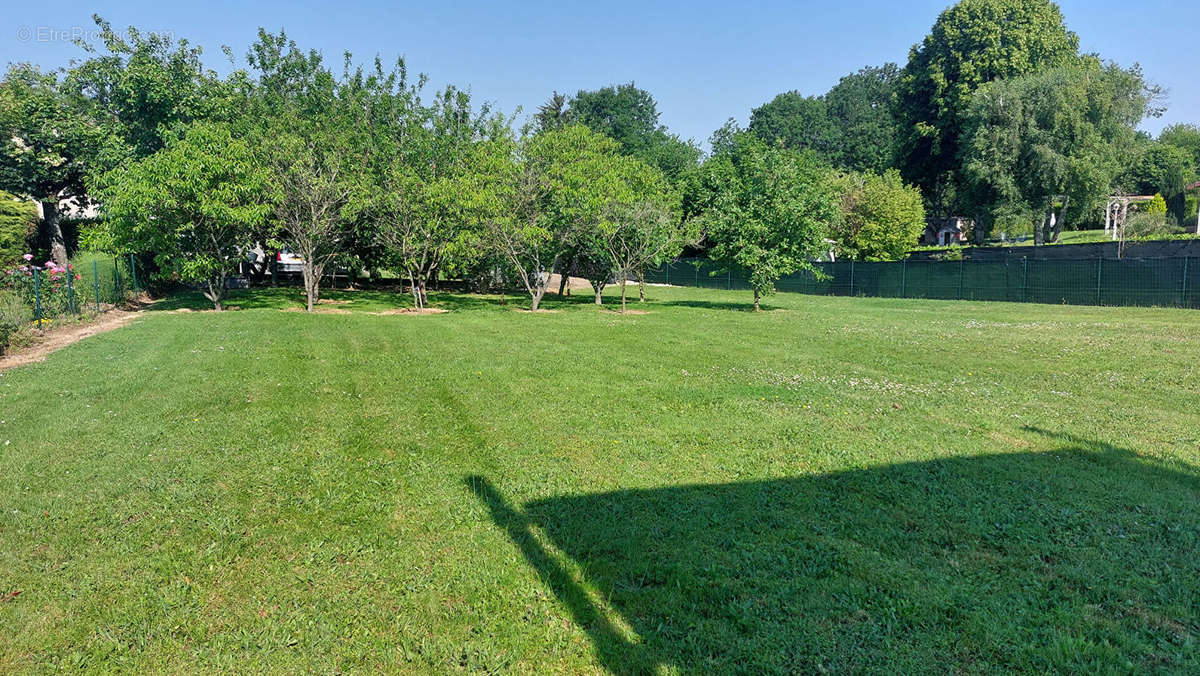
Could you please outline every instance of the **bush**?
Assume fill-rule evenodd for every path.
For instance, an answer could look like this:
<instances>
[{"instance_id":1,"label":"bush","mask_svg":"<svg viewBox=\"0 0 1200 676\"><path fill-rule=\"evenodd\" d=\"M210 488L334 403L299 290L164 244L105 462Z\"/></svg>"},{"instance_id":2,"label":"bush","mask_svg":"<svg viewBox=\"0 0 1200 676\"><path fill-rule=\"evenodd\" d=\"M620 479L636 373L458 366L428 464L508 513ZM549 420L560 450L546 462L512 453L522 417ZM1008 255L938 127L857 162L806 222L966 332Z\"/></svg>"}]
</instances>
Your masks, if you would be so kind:
<instances>
[{"instance_id":1,"label":"bush","mask_svg":"<svg viewBox=\"0 0 1200 676\"><path fill-rule=\"evenodd\" d=\"M36 237L37 229L36 206L31 202L19 200L10 194L0 191L0 268L19 263L22 255L29 249L31 241Z\"/></svg>"}]
</instances>

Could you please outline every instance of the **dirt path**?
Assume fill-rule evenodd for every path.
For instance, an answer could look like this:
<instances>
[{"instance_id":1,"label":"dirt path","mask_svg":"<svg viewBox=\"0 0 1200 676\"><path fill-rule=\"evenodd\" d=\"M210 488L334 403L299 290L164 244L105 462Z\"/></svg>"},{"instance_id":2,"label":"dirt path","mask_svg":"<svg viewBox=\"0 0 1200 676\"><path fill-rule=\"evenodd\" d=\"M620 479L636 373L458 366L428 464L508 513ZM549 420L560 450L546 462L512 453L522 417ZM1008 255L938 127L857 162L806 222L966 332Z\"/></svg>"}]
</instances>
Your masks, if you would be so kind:
<instances>
[{"instance_id":1,"label":"dirt path","mask_svg":"<svg viewBox=\"0 0 1200 676\"><path fill-rule=\"evenodd\" d=\"M80 341L90 336L114 330L127 324L142 315L142 311L110 310L91 322L57 326L46 331L40 336L35 338L33 343L0 356L0 371L33 363L44 361L49 354Z\"/></svg>"}]
</instances>

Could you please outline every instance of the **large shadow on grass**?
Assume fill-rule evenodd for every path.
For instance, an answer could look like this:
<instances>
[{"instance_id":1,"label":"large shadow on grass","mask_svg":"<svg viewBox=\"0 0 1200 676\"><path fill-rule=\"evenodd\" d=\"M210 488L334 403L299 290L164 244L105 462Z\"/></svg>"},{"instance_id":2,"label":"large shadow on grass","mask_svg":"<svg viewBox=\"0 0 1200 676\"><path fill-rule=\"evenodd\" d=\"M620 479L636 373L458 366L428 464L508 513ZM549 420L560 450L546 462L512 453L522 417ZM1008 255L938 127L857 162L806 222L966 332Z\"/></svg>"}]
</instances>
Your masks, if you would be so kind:
<instances>
[{"instance_id":1,"label":"large shadow on grass","mask_svg":"<svg viewBox=\"0 0 1200 676\"><path fill-rule=\"evenodd\" d=\"M1061 449L1051 452L956 458L801 478L561 496L514 505L483 477L470 477L468 484L530 564L590 636L600 662L614 673L642 673L665 667L707 673L927 672L1060 671L1193 671L1200 666L1200 480L1192 469L1154 465L1127 451L1063 437ZM577 580L563 554L584 572Z\"/></svg>"}]
</instances>

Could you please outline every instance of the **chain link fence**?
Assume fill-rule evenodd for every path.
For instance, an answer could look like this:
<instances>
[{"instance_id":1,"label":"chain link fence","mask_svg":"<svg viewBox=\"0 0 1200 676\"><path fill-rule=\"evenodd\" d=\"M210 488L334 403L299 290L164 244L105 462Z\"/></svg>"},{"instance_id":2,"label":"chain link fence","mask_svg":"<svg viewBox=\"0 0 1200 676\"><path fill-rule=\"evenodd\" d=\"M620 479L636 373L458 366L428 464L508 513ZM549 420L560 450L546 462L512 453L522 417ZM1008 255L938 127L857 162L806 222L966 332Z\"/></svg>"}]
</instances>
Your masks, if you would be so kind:
<instances>
[{"instance_id":1,"label":"chain link fence","mask_svg":"<svg viewBox=\"0 0 1200 676\"><path fill-rule=\"evenodd\" d=\"M27 259L24 263L0 269L0 354L13 337L30 328L44 329L59 320L98 314L123 305L145 291L144 280L138 279L139 267L134 256L107 257L84 253L75 257L68 266L63 267L48 261L37 263Z\"/></svg>"},{"instance_id":2,"label":"chain link fence","mask_svg":"<svg viewBox=\"0 0 1200 676\"><path fill-rule=\"evenodd\" d=\"M821 295L999 301L1112 306L1151 306L1200 308L1200 257L1173 258L1065 260L932 261L866 262L847 261L815 263L816 273L805 271L780 279L776 286L781 291ZM723 270L704 259L682 259L645 272L645 282L718 289L750 290L745 274Z\"/></svg>"}]
</instances>

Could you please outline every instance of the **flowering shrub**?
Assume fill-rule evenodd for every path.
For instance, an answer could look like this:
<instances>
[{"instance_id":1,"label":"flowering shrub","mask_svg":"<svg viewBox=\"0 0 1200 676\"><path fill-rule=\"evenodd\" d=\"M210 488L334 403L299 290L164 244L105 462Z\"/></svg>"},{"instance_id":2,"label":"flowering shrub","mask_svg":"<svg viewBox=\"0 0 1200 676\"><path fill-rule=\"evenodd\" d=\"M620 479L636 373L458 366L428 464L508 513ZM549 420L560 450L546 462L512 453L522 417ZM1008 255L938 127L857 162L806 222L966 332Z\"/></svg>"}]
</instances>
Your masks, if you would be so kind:
<instances>
[{"instance_id":1,"label":"flowering shrub","mask_svg":"<svg viewBox=\"0 0 1200 676\"><path fill-rule=\"evenodd\" d=\"M30 309L36 308L39 298L42 317L53 317L68 314L72 311L70 294L71 282L81 279L69 263L65 268L50 260L39 266L32 263L33 258L32 254L24 254L25 264L5 270L0 277L0 285L15 295L17 299Z\"/></svg>"}]
</instances>

